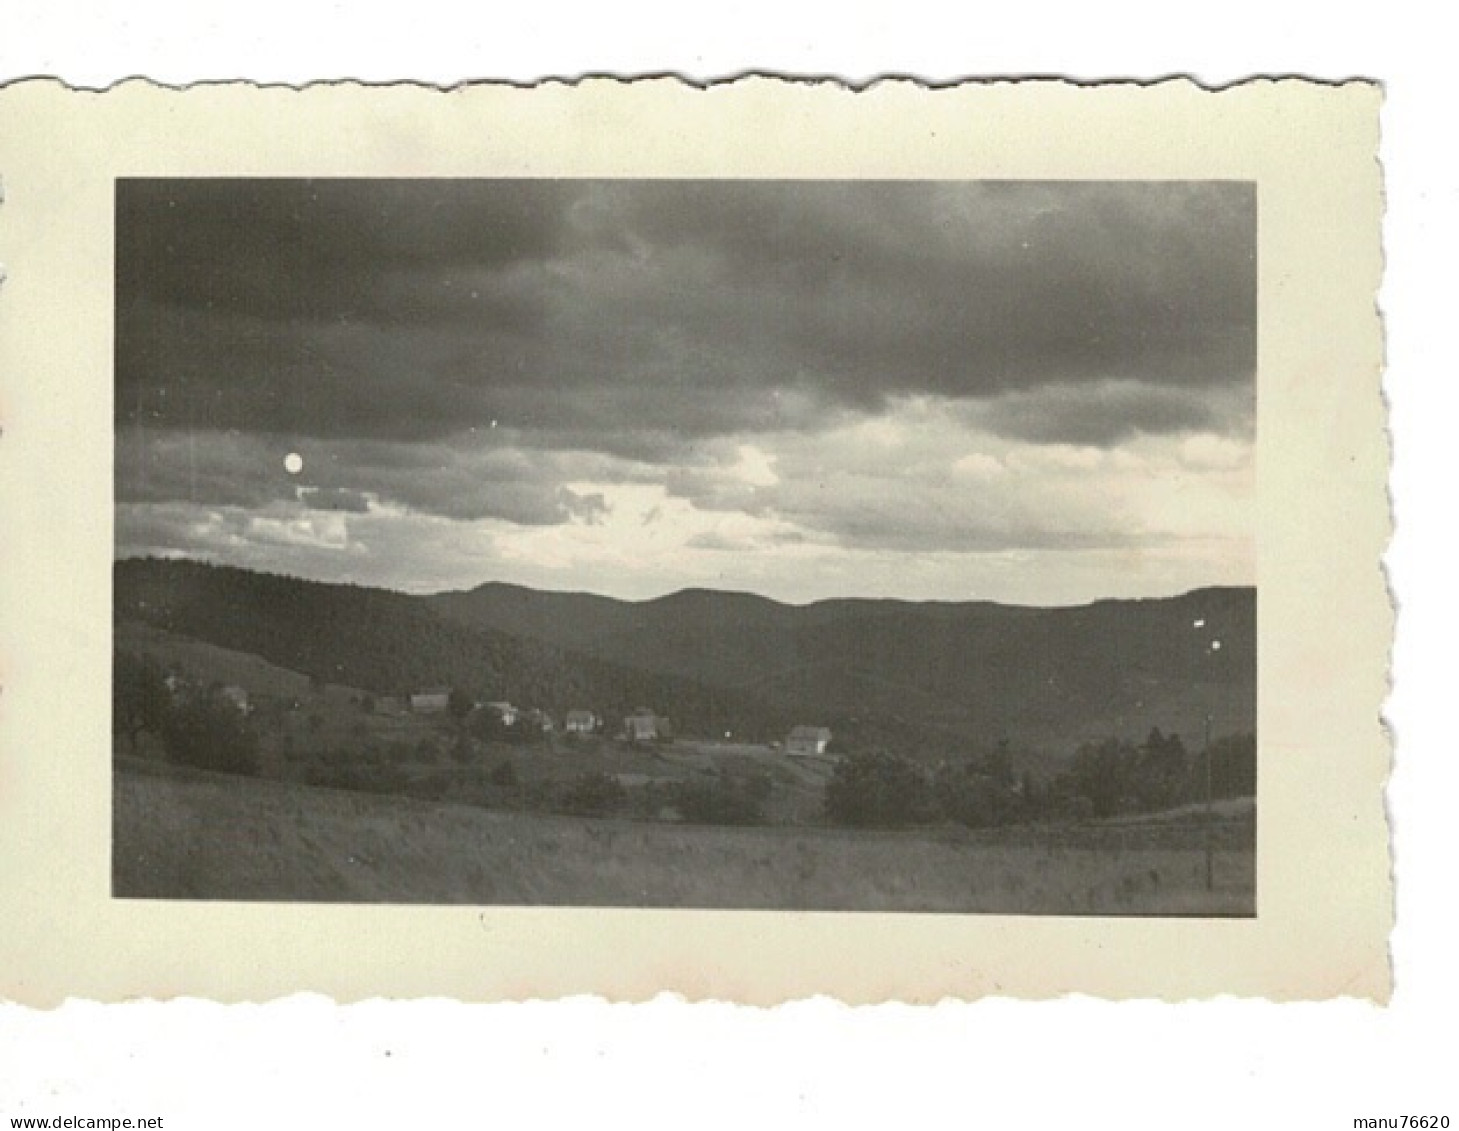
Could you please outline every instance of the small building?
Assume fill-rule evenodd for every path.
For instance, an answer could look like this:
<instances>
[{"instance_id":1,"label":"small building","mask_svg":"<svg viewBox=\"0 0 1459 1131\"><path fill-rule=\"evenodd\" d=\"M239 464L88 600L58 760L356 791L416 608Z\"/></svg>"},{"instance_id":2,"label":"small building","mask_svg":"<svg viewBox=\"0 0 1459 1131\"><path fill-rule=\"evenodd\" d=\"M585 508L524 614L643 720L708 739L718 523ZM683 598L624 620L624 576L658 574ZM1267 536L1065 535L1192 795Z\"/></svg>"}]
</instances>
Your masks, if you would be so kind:
<instances>
[{"instance_id":1,"label":"small building","mask_svg":"<svg viewBox=\"0 0 1459 1131\"><path fill-rule=\"evenodd\" d=\"M516 725L519 715L518 709L509 702L501 701L483 703L483 709L493 714L506 726L510 727Z\"/></svg>"},{"instance_id":2,"label":"small building","mask_svg":"<svg viewBox=\"0 0 1459 1131\"><path fill-rule=\"evenodd\" d=\"M393 716L399 716L407 713L407 703L404 697L396 695L380 695L375 698L375 712L380 715Z\"/></svg>"},{"instance_id":3,"label":"small building","mask_svg":"<svg viewBox=\"0 0 1459 1131\"><path fill-rule=\"evenodd\" d=\"M555 722L549 713L539 708L530 708L521 714L521 721L528 727L535 730L539 730L544 734L553 732L555 728Z\"/></svg>"},{"instance_id":4,"label":"small building","mask_svg":"<svg viewBox=\"0 0 1459 1131\"><path fill-rule=\"evenodd\" d=\"M831 732L828 728L820 726L796 726L791 731L785 743L784 748L786 754L799 756L824 754L831 740Z\"/></svg>"},{"instance_id":5,"label":"small building","mask_svg":"<svg viewBox=\"0 0 1459 1131\"><path fill-rule=\"evenodd\" d=\"M427 688L409 694L409 708L411 712L419 714L437 714L446 712L449 708L450 696L450 688Z\"/></svg>"},{"instance_id":6,"label":"small building","mask_svg":"<svg viewBox=\"0 0 1459 1131\"><path fill-rule=\"evenodd\" d=\"M655 741L659 738L662 730L659 719L651 709L640 707L624 719L624 735L630 743Z\"/></svg>"},{"instance_id":7,"label":"small building","mask_svg":"<svg viewBox=\"0 0 1459 1131\"><path fill-rule=\"evenodd\" d=\"M240 685L224 685L219 689L219 693L222 698L233 705L240 713L247 714L250 709L249 692Z\"/></svg>"},{"instance_id":8,"label":"small building","mask_svg":"<svg viewBox=\"0 0 1459 1131\"><path fill-rule=\"evenodd\" d=\"M568 734L591 734L597 729L597 717L591 710L573 709L567 712L564 722L564 731Z\"/></svg>"}]
</instances>

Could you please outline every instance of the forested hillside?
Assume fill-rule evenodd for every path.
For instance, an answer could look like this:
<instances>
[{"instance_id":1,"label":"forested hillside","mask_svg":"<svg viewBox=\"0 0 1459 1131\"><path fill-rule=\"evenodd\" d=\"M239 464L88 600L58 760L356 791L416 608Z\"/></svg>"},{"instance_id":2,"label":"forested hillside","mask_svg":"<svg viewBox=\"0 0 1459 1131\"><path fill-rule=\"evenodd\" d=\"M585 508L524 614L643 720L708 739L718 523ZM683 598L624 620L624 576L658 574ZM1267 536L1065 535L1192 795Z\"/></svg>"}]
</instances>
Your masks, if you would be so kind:
<instances>
[{"instance_id":1,"label":"forested hillside","mask_svg":"<svg viewBox=\"0 0 1459 1131\"><path fill-rule=\"evenodd\" d=\"M1110 737L1141 738L1154 726L1195 746L1207 715L1216 735L1254 732L1256 713L1256 596L1252 589L1207 589L1164 600L1105 601L1077 608L1029 608L970 603L839 600L794 607L746 594L691 590L640 603L490 584L466 593L418 597L378 589L328 584L185 561L131 560L116 565L116 619L150 624L325 680L386 694L439 684L557 712L582 705L609 717L643 704L670 718L683 733L765 740L782 737L794 723L830 726L841 749L890 748L933 759L1010 742L1015 749L1065 756L1081 744Z\"/></svg>"},{"instance_id":2,"label":"forested hillside","mask_svg":"<svg viewBox=\"0 0 1459 1131\"><path fill-rule=\"evenodd\" d=\"M577 705L607 714L648 705L688 732L713 733L731 721L745 731L779 735L788 725L778 712L743 694L712 689L670 673L613 664L545 643L444 620L419 598L380 589L322 583L188 561L130 560L115 564L114 616L119 623L140 622L228 649L258 655L270 663L320 679L376 692L401 694L426 686L458 687L474 694L561 712Z\"/></svg>"},{"instance_id":3,"label":"forested hillside","mask_svg":"<svg viewBox=\"0 0 1459 1131\"><path fill-rule=\"evenodd\" d=\"M474 590L426 598L434 608L460 623L516 633L611 661L682 674L716 688L746 693L807 718L871 739L915 731L945 742L967 734L1066 749L1093 737L1142 735L1153 725L1191 737L1209 713L1217 734L1255 730L1256 658L1256 597L1253 589L1211 588L1164 600L1104 601L1076 608L1027 608L988 603L831 600L793 607L748 594L690 590L639 603L489 584Z\"/></svg>"}]
</instances>

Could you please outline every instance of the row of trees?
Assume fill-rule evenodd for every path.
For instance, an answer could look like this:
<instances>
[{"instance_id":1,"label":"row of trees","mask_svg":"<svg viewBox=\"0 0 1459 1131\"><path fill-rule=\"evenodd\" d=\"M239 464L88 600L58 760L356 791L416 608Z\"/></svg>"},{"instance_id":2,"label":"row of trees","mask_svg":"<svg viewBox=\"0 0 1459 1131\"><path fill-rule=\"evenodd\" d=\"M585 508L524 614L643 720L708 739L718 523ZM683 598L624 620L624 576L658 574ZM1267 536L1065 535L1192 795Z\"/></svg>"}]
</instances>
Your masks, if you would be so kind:
<instances>
[{"instance_id":1,"label":"row of trees","mask_svg":"<svg viewBox=\"0 0 1459 1131\"><path fill-rule=\"evenodd\" d=\"M919 825L945 820L971 827L989 827L1023 822L1093 818L1158 811L1202 799L1206 795L1207 757L1213 797L1254 796L1256 785L1256 748L1253 734L1227 736L1213 743L1209 751L1189 756L1179 736L1154 729L1140 746L1118 738L1080 746L1066 770L1042 780L1027 772L1015 773L1007 744L974 758L946 761L933 768L886 752L854 754L839 763L826 789L826 815L835 823L859 827Z\"/></svg>"},{"instance_id":2,"label":"row of trees","mask_svg":"<svg viewBox=\"0 0 1459 1131\"><path fill-rule=\"evenodd\" d=\"M215 687L170 690L165 673L155 661L126 652L114 654L113 683L113 739L124 741L127 752L138 754L144 735L160 743L168 759L178 764L233 773L255 774L259 771L258 736L242 712Z\"/></svg>"}]
</instances>

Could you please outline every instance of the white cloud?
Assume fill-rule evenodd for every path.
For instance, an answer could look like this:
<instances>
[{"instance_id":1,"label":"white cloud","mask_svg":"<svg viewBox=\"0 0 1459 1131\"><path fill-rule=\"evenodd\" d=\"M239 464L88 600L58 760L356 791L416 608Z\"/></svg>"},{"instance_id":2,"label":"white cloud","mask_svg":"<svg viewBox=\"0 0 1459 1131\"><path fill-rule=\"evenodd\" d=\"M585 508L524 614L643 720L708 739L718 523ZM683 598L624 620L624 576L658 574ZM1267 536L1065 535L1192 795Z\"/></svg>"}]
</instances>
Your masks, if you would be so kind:
<instances>
[{"instance_id":1,"label":"white cloud","mask_svg":"<svg viewBox=\"0 0 1459 1131\"><path fill-rule=\"evenodd\" d=\"M489 446L408 448L391 445L360 453L317 444L309 483L272 502L204 506L184 500L125 503L118 507L118 543L122 552L197 553L245 565L424 591L506 578L526 584L646 596L694 584L743 588L805 600L834 592L1056 601L1253 581L1254 474L1250 445L1217 437L1142 435L1114 447L1035 443L993 435L951 401L919 396L898 401L877 422L839 416L817 432L785 430L746 433L685 448L682 462L664 466L594 453L534 453L500 432ZM443 499L433 513L417 508L427 497ZM368 483L357 472L368 464L378 471Z\"/></svg>"},{"instance_id":2,"label":"white cloud","mask_svg":"<svg viewBox=\"0 0 1459 1131\"><path fill-rule=\"evenodd\" d=\"M774 468L774 457L752 444L743 444L738 447L738 460L733 469L733 473L743 482L754 487L768 487L776 484L781 480Z\"/></svg>"},{"instance_id":3,"label":"white cloud","mask_svg":"<svg viewBox=\"0 0 1459 1131\"><path fill-rule=\"evenodd\" d=\"M1208 433L1201 433L1189 437L1182 441L1179 451L1179 458L1185 466L1198 470L1234 470L1250 462L1251 454L1250 444L1237 439Z\"/></svg>"},{"instance_id":4,"label":"white cloud","mask_svg":"<svg viewBox=\"0 0 1459 1131\"><path fill-rule=\"evenodd\" d=\"M1055 444L1030 444L1015 446L1009 457L1009 462L1015 471L1034 474L1044 472L1063 473L1067 472L1086 473L1102 468L1110 462L1111 452L1103 448L1053 443Z\"/></svg>"},{"instance_id":5,"label":"white cloud","mask_svg":"<svg viewBox=\"0 0 1459 1131\"><path fill-rule=\"evenodd\" d=\"M312 512L296 516L250 515L243 537L250 541L333 550L343 550L349 548L350 540L346 515L338 512Z\"/></svg>"},{"instance_id":6,"label":"white cloud","mask_svg":"<svg viewBox=\"0 0 1459 1131\"><path fill-rule=\"evenodd\" d=\"M976 481L985 482L997 479L1007 473L1007 466L999 459L982 452L972 452L956 459L951 467L959 475Z\"/></svg>"}]
</instances>

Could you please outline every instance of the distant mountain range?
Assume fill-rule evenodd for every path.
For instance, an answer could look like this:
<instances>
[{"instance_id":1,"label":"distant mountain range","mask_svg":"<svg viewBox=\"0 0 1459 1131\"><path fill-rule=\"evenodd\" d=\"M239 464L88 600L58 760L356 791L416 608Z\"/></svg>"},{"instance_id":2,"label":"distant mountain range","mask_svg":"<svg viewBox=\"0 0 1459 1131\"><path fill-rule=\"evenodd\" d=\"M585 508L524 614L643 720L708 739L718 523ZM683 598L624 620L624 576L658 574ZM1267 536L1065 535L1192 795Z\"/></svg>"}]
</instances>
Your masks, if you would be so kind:
<instances>
[{"instance_id":1,"label":"distant mountain range","mask_svg":"<svg viewBox=\"0 0 1459 1131\"><path fill-rule=\"evenodd\" d=\"M886 745L937 756L984 749L999 741L1052 754L1110 734L1140 739L1152 726L1182 734L1194 747L1207 714L1217 735L1256 730L1256 593L1251 588L1210 588L1167 599L1104 601L1076 608L1015 607L983 602L828 600L797 607L742 593L694 589L641 603L491 583L469 591L416 596L354 586L326 584L186 561L133 559L115 566L115 616L261 657L280 667L382 693L442 683L558 712L582 705L609 717L643 704L669 716L682 733L778 738L794 723L829 725L847 745Z\"/></svg>"}]
</instances>

